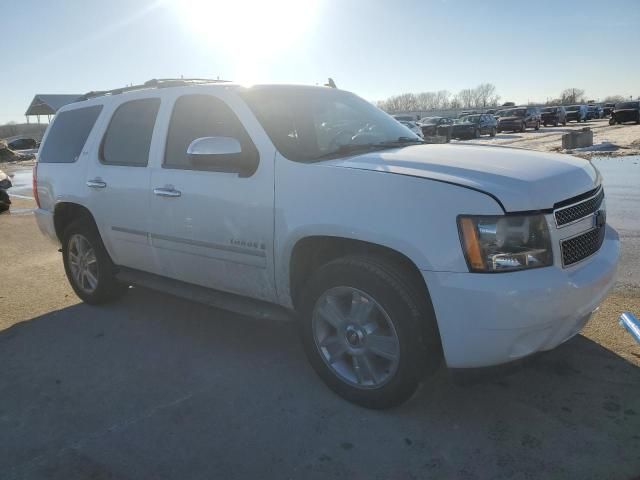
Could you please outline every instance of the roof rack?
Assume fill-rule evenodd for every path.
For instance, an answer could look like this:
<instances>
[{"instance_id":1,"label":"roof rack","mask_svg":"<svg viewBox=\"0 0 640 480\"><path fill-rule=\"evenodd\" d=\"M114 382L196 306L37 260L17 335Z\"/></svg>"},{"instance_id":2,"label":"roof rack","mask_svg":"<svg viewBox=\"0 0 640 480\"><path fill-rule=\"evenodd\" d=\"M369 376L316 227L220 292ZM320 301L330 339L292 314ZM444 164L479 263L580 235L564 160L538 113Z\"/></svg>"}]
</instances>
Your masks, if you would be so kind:
<instances>
[{"instance_id":1,"label":"roof rack","mask_svg":"<svg viewBox=\"0 0 640 480\"><path fill-rule=\"evenodd\" d=\"M76 101L82 101L101 96L113 95L117 95L125 92L138 90L160 88L194 85L217 83L228 83L230 80L194 78L164 78L160 79L152 79L147 81L142 84L123 87L111 90L97 91L91 91L77 98Z\"/></svg>"}]
</instances>

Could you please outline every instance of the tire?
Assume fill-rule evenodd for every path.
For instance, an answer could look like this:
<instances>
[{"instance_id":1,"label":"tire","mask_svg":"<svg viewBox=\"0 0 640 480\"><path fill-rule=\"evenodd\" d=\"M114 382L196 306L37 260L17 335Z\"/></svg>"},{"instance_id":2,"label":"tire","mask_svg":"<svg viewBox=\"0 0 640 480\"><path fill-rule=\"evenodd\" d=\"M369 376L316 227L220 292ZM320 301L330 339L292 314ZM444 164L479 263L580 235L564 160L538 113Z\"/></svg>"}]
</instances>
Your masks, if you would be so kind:
<instances>
[{"instance_id":1,"label":"tire","mask_svg":"<svg viewBox=\"0 0 640 480\"><path fill-rule=\"evenodd\" d=\"M473 138L477 139L481 137L481 134L480 129L475 129Z\"/></svg>"},{"instance_id":2,"label":"tire","mask_svg":"<svg viewBox=\"0 0 640 480\"><path fill-rule=\"evenodd\" d=\"M524 133L526 130L526 124L523 122L519 131L519 132Z\"/></svg>"},{"instance_id":3,"label":"tire","mask_svg":"<svg viewBox=\"0 0 640 480\"><path fill-rule=\"evenodd\" d=\"M538 122L537 122L534 128L535 131L539 131L540 127L540 123Z\"/></svg>"},{"instance_id":4,"label":"tire","mask_svg":"<svg viewBox=\"0 0 640 480\"><path fill-rule=\"evenodd\" d=\"M546 127L547 127L547 123L545 122L543 122L543 126Z\"/></svg>"},{"instance_id":5,"label":"tire","mask_svg":"<svg viewBox=\"0 0 640 480\"><path fill-rule=\"evenodd\" d=\"M497 132L497 131L495 127L494 126L491 130L490 135L490 137L495 137Z\"/></svg>"},{"instance_id":6,"label":"tire","mask_svg":"<svg viewBox=\"0 0 640 480\"><path fill-rule=\"evenodd\" d=\"M126 292L127 287L116 280L115 275L115 267L106 250L95 226L90 222L84 219L79 219L68 226L63 234L62 245L63 263L68 280L77 296L89 304L101 304L117 299ZM79 273L79 271L89 271L86 275ZM75 257L78 261L72 262Z\"/></svg>"},{"instance_id":7,"label":"tire","mask_svg":"<svg viewBox=\"0 0 640 480\"><path fill-rule=\"evenodd\" d=\"M559 123L557 120L555 120L553 125L554 127L558 127Z\"/></svg>"},{"instance_id":8,"label":"tire","mask_svg":"<svg viewBox=\"0 0 640 480\"><path fill-rule=\"evenodd\" d=\"M565 119L563 122L563 126L566 126L567 125L567 121Z\"/></svg>"},{"instance_id":9,"label":"tire","mask_svg":"<svg viewBox=\"0 0 640 480\"><path fill-rule=\"evenodd\" d=\"M412 396L425 373L435 371L442 357L438 329L428 294L421 293L413 286L404 270L394 263L371 256L346 256L330 262L319 268L312 276L302 296L300 312L300 332L307 356L313 368L330 389L345 399L366 408L383 409L399 405ZM361 306L369 306L378 313L372 316L360 315L368 321L354 321L353 305L361 305L357 312L366 312ZM395 352L387 357L369 350L375 336L379 348L384 344L379 342L384 338L387 352ZM374 323L373 330L361 328Z\"/></svg>"},{"instance_id":10,"label":"tire","mask_svg":"<svg viewBox=\"0 0 640 480\"><path fill-rule=\"evenodd\" d=\"M612 118L614 117L610 118L609 123L610 126L612 126L616 124L616 122L614 118Z\"/></svg>"}]
</instances>

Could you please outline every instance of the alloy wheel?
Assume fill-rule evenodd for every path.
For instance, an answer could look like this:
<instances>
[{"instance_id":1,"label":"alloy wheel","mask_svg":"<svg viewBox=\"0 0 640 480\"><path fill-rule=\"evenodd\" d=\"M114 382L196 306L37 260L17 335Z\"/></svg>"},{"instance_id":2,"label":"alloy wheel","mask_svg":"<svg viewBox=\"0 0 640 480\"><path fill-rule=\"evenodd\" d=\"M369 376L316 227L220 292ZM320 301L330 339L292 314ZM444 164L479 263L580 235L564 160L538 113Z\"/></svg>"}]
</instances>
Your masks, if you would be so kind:
<instances>
[{"instance_id":1,"label":"alloy wheel","mask_svg":"<svg viewBox=\"0 0 640 480\"><path fill-rule=\"evenodd\" d=\"M400 357L400 344L397 332L389 316L381 305L365 292L352 287L340 287L330 288L319 298L314 307L312 317L312 327L314 342L326 365L343 381L353 386L365 389L378 388L387 383L396 373Z\"/></svg>"},{"instance_id":2,"label":"alloy wheel","mask_svg":"<svg viewBox=\"0 0 640 480\"><path fill-rule=\"evenodd\" d=\"M90 242L82 234L73 234L69 240L68 252L69 266L72 276L77 286L83 291L88 294L94 293L98 285L98 266L95 251Z\"/></svg>"}]
</instances>

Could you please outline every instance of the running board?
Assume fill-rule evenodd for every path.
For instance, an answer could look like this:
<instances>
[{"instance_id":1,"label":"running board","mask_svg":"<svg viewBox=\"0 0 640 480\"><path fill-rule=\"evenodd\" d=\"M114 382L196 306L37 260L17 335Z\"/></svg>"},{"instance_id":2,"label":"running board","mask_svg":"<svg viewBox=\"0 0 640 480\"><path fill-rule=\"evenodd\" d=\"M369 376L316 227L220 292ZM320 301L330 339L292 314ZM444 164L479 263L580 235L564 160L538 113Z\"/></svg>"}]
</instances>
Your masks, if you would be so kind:
<instances>
[{"instance_id":1,"label":"running board","mask_svg":"<svg viewBox=\"0 0 640 480\"><path fill-rule=\"evenodd\" d=\"M121 267L116 275L117 279L122 282L170 294L185 299L251 317L262 319L281 321L288 321L294 318L294 312L281 306L239 295L216 290L129 268Z\"/></svg>"}]
</instances>

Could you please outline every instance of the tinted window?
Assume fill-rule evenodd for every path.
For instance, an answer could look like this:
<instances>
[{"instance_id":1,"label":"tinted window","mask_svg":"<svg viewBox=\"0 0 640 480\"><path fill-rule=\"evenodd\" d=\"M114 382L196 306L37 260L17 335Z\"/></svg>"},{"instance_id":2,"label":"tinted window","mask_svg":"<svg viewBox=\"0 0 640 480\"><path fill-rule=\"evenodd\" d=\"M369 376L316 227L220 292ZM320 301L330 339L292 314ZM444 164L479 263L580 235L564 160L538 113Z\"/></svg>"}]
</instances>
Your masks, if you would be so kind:
<instances>
[{"instance_id":1,"label":"tinted window","mask_svg":"<svg viewBox=\"0 0 640 480\"><path fill-rule=\"evenodd\" d=\"M102 143L101 154L101 161L106 164L134 166L147 166L150 144L157 113L160 105L160 99L154 98L129 101L119 106L112 118Z\"/></svg>"},{"instance_id":2,"label":"tinted window","mask_svg":"<svg viewBox=\"0 0 640 480\"><path fill-rule=\"evenodd\" d=\"M167 137L164 166L170 168L217 171L220 167L202 162L193 164L186 152L188 147L193 140L203 137L231 137L237 139L241 145L242 153L225 156L220 155L222 161L226 156L230 162L238 159L240 155L250 155L255 158L258 154L254 144L239 120L230 108L220 99L207 95L187 95L179 98L175 103Z\"/></svg>"},{"instance_id":3,"label":"tinted window","mask_svg":"<svg viewBox=\"0 0 640 480\"><path fill-rule=\"evenodd\" d=\"M56 115L48 133L47 138L40 151L39 155L38 162L43 163L71 163L77 160L96 121L103 107L98 105L62 112Z\"/></svg>"}]
</instances>

